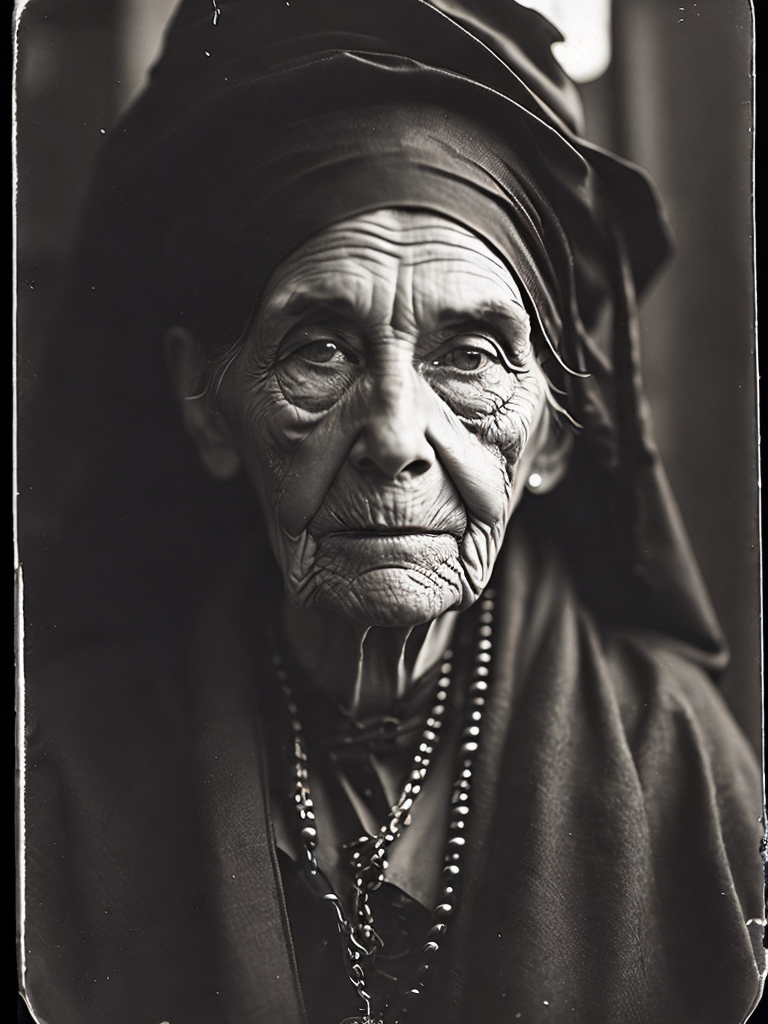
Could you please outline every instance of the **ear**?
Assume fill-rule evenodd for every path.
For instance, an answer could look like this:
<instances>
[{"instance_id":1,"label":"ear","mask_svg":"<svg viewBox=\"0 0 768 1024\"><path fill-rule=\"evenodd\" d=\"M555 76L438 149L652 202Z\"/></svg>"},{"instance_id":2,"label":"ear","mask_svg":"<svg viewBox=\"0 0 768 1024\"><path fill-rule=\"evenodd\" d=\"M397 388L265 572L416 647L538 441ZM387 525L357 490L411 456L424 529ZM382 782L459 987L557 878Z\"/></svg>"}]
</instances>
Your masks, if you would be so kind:
<instances>
[{"instance_id":1,"label":"ear","mask_svg":"<svg viewBox=\"0 0 768 1024\"><path fill-rule=\"evenodd\" d=\"M241 458L233 436L223 417L212 407L209 396L202 390L207 366L207 358L203 347L185 327L175 326L168 331L164 340L167 361L185 425L196 446L203 465L214 478L224 480L232 478L240 470Z\"/></svg>"},{"instance_id":2,"label":"ear","mask_svg":"<svg viewBox=\"0 0 768 1024\"><path fill-rule=\"evenodd\" d=\"M555 421L551 411L547 408L540 424L541 433L538 447L531 462L525 487L534 494L541 494L550 491L557 485L567 472L570 452L573 441L573 435L566 426Z\"/></svg>"}]
</instances>

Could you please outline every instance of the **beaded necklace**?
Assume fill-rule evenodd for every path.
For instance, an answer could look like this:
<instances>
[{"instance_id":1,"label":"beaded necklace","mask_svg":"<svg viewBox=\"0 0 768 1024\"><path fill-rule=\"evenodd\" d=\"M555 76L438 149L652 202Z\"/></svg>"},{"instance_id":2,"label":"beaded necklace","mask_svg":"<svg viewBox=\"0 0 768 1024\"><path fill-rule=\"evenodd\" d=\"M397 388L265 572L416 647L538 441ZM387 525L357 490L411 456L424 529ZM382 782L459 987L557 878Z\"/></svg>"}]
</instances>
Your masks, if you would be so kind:
<instances>
[{"instance_id":1,"label":"beaded necklace","mask_svg":"<svg viewBox=\"0 0 768 1024\"><path fill-rule=\"evenodd\" d=\"M466 701L466 718L460 739L457 775L452 790L441 894L432 914L433 922L422 947L422 962L409 979L408 987L397 1000L374 1011L367 986L366 969L383 943L376 931L368 896L385 882L388 850L409 824L412 805L422 788L442 726L451 679L452 651L444 652L434 700L413 764L399 797L375 836L366 834L346 846L354 876L352 910L349 919L336 893L323 896L334 906L339 932L345 945L347 973L360 1001L360 1014L345 1018L339 1024L386 1024L385 1014L392 1010L391 1024L400 1024L421 999L429 968L445 937L456 904L467 821L474 764L478 749L491 660L494 593L487 590L481 600L475 659ZM318 834L309 782L308 761L304 733L295 699L279 654L273 655L273 662L291 720L294 751L294 804L301 826L300 836L312 877L319 873L315 852Z\"/></svg>"}]
</instances>

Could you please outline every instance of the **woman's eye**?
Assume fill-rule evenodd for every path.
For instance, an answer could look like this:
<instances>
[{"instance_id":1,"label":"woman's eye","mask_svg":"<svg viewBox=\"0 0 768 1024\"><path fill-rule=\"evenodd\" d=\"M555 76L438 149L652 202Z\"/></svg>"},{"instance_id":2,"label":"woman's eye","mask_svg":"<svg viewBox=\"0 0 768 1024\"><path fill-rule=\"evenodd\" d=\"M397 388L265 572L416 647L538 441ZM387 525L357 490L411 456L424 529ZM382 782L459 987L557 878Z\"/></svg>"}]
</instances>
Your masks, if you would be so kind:
<instances>
[{"instance_id":1,"label":"woman's eye","mask_svg":"<svg viewBox=\"0 0 768 1024\"><path fill-rule=\"evenodd\" d=\"M341 348L333 341L326 339L317 339L294 349L292 356L297 356L308 362L318 364L355 364L359 361L355 355Z\"/></svg>"},{"instance_id":2,"label":"woman's eye","mask_svg":"<svg viewBox=\"0 0 768 1024\"><path fill-rule=\"evenodd\" d=\"M435 367L449 367L466 372L478 371L486 368L501 361L495 346L490 342L484 339L472 340L474 341L447 346L431 357L429 364Z\"/></svg>"},{"instance_id":3,"label":"woman's eye","mask_svg":"<svg viewBox=\"0 0 768 1024\"><path fill-rule=\"evenodd\" d=\"M278 385L285 399L293 405L311 412L322 412L338 401L355 382L364 368L363 354L352 339L349 343L344 339L335 337L332 331L309 328L297 331L287 339L276 363L274 371Z\"/></svg>"},{"instance_id":4,"label":"woman's eye","mask_svg":"<svg viewBox=\"0 0 768 1024\"><path fill-rule=\"evenodd\" d=\"M460 347L449 351L433 361L433 365L440 366L449 365L461 370L468 371L478 370L491 361L491 357L486 353L478 349L467 347Z\"/></svg>"}]
</instances>

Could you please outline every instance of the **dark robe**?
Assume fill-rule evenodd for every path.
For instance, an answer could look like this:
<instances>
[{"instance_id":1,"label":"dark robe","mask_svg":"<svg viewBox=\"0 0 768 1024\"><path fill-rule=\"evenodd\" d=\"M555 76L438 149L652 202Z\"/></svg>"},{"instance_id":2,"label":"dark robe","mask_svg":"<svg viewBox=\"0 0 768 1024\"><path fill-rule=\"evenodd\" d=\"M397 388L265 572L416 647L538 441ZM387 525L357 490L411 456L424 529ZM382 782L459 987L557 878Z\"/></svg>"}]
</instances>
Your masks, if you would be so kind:
<instances>
[{"instance_id":1,"label":"dark robe","mask_svg":"<svg viewBox=\"0 0 768 1024\"><path fill-rule=\"evenodd\" d=\"M499 593L492 680L473 792L461 900L413 1022L571 1021L575 1024L741 1024L757 998L762 967L761 792L755 759L707 674L711 655L662 632L601 628L582 606L556 552L520 528L510 532L494 582ZM197 630L197 645L185 668L140 645L80 649L52 668L50 688L40 683L27 703L26 791L26 992L36 1018L45 1023L300 1024L314 994L300 989L268 805L268 776L255 699L269 669L262 638L270 592L241 565ZM471 609L458 628L472 632Z\"/></svg>"}]
</instances>

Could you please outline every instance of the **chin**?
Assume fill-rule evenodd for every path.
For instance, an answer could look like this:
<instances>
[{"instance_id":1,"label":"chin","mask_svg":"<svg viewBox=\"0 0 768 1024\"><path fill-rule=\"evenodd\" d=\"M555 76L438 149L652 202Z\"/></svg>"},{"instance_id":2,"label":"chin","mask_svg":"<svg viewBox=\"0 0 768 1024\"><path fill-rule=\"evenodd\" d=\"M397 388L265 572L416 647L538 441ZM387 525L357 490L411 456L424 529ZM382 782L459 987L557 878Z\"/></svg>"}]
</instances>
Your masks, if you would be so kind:
<instances>
[{"instance_id":1,"label":"chin","mask_svg":"<svg viewBox=\"0 0 768 1024\"><path fill-rule=\"evenodd\" d=\"M347 586L339 588L338 581L327 587L320 585L314 595L312 605L332 612L346 621L365 627L409 628L432 621L447 611L460 607L463 603L464 591L462 587L447 580L438 583L418 570L402 567L387 567L367 571L349 582Z\"/></svg>"},{"instance_id":2,"label":"chin","mask_svg":"<svg viewBox=\"0 0 768 1024\"><path fill-rule=\"evenodd\" d=\"M356 537L333 535L319 541L311 570L304 582L301 605L329 611L343 619L364 627L411 627L431 621L448 610L459 608L466 604L467 580L460 559L457 539L447 533L390 537Z\"/></svg>"}]
</instances>

